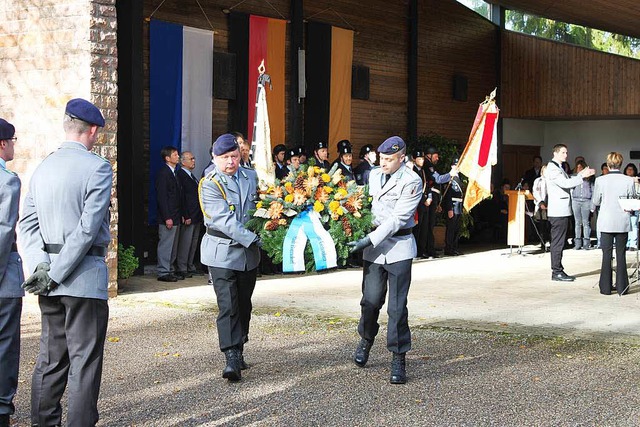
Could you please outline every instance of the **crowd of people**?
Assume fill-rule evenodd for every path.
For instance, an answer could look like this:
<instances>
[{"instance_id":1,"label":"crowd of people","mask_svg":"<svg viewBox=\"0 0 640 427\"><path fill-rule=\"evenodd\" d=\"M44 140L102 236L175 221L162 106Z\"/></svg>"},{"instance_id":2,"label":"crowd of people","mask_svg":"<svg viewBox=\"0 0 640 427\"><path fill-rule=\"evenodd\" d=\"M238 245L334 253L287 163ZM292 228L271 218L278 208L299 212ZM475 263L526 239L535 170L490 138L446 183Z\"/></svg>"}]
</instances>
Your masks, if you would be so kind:
<instances>
[{"instance_id":1,"label":"crowd of people","mask_svg":"<svg viewBox=\"0 0 640 427\"><path fill-rule=\"evenodd\" d=\"M532 192L535 205L532 216L543 250L549 242L553 281L574 282L575 276L567 275L562 264L563 249L592 250L592 222L596 223L596 247L603 250L600 282L600 294L609 295L615 290L620 295L627 294L629 283L626 265L626 250L638 251L638 211L623 209L618 199L635 198L639 193L640 188L637 168L631 162L622 170L623 157L620 153L610 152L601 167L601 175L595 178L596 171L588 167L583 156L576 157L572 169L567 161L567 146L558 143L553 149L553 159L544 167L539 156L534 157L533 168L525 172L523 180L526 184L522 189L528 189L528 184L533 178ZM616 269L616 278L613 282L611 263L614 246L618 265L625 267Z\"/></svg>"}]
</instances>

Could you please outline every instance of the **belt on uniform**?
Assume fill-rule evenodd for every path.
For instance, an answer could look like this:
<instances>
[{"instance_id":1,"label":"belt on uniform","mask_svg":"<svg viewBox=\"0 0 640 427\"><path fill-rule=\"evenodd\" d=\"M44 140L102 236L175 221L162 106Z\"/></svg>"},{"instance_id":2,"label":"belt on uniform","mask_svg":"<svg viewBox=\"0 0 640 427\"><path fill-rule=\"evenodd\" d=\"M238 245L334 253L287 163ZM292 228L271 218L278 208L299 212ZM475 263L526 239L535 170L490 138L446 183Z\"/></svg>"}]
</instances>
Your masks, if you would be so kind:
<instances>
[{"instance_id":1,"label":"belt on uniform","mask_svg":"<svg viewBox=\"0 0 640 427\"><path fill-rule=\"evenodd\" d=\"M404 236L412 234L412 228L404 228L406 229L401 229L399 230L390 237L397 237ZM375 228L371 230L374 231L375 229Z\"/></svg>"},{"instance_id":2,"label":"belt on uniform","mask_svg":"<svg viewBox=\"0 0 640 427\"><path fill-rule=\"evenodd\" d=\"M461 202L464 200L461 198L451 198L452 201L457 202Z\"/></svg>"},{"instance_id":3,"label":"belt on uniform","mask_svg":"<svg viewBox=\"0 0 640 427\"><path fill-rule=\"evenodd\" d=\"M12 244L10 253L11 252L18 252L17 246L15 242L13 243Z\"/></svg>"},{"instance_id":4,"label":"belt on uniform","mask_svg":"<svg viewBox=\"0 0 640 427\"><path fill-rule=\"evenodd\" d=\"M441 191L435 188L433 188L429 189L433 192L437 193L438 194L442 193L441 192Z\"/></svg>"},{"instance_id":5,"label":"belt on uniform","mask_svg":"<svg viewBox=\"0 0 640 427\"><path fill-rule=\"evenodd\" d=\"M108 251L107 247L103 246L91 246L91 247L86 254L86 256L95 256L104 257L107 255ZM63 244L45 244L45 251L49 254L59 254L63 248Z\"/></svg>"},{"instance_id":6,"label":"belt on uniform","mask_svg":"<svg viewBox=\"0 0 640 427\"><path fill-rule=\"evenodd\" d=\"M230 237L219 231L214 229L208 228L207 229L206 233L209 235L216 237L227 239L230 239Z\"/></svg>"}]
</instances>

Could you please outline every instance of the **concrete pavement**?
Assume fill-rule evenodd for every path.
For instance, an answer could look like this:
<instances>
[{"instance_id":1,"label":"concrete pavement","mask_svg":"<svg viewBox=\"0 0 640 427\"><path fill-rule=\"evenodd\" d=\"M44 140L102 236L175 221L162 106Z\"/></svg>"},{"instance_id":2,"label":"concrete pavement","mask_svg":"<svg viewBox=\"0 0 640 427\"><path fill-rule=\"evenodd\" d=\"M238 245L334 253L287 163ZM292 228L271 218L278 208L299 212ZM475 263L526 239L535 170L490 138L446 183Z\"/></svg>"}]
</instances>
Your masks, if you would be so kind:
<instances>
[{"instance_id":1,"label":"concrete pavement","mask_svg":"<svg viewBox=\"0 0 640 427\"><path fill-rule=\"evenodd\" d=\"M559 335L609 341L640 343L640 284L633 283L628 296L600 296L597 284L601 260L601 250L581 251L565 250L563 263L567 272L579 277L572 283L554 282L550 280L550 255L537 252L535 246L526 246L523 250L524 255L510 254L509 249L480 250L466 255L414 262L409 300L410 324L549 335ZM258 312L284 312L358 319L362 273L361 269L350 269L321 274L265 276L258 281L254 295L254 310ZM215 308L215 296L205 277L201 276L174 283L157 282L154 275L132 277L114 302L118 305L133 305L147 303L205 308ZM628 267L630 274L635 266L636 254L628 251Z\"/></svg>"}]
</instances>

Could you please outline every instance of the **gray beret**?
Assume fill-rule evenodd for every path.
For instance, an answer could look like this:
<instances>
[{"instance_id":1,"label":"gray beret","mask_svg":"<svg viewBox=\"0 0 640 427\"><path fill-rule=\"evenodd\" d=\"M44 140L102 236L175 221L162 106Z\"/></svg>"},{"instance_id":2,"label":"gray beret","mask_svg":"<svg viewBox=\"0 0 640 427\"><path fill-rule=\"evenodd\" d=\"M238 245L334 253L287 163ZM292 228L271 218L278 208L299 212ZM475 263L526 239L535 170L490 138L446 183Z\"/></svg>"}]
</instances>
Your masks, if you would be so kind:
<instances>
[{"instance_id":1,"label":"gray beret","mask_svg":"<svg viewBox=\"0 0 640 427\"><path fill-rule=\"evenodd\" d=\"M69 116L100 127L105 127L105 120L99 109L93 104L86 100L80 98L76 98L69 101L66 106L65 113Z\"/></svg>"}]
</instances>

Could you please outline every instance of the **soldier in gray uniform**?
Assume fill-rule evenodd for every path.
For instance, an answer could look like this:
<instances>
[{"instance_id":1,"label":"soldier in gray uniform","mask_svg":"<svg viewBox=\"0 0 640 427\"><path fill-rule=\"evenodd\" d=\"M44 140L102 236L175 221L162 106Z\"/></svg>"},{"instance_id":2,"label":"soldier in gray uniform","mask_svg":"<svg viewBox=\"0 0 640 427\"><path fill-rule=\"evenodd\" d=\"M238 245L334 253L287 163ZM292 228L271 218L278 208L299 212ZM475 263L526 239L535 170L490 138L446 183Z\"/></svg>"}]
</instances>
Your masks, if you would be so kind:
<instances>
[{"instance_id":1,"label":"soldier in gray uniform","mask_svg":"<svg viewBox=\"0 0 640 427\"><path fill-rule=\"evenodd\" d=\"M252 307L251 298L256 282L257 268L260 261L259 238L256 234L245 228L244 224L250 219L249 211L256 208L258 179L255 170L239 167L240 155L238 143L232 134L222 134L214 144L214 159L215 167L203 180L200 187L200 200L205 219L206 231L201 244L201 262L209 267L209 273L216 295L219 312L217 323L220 350L225 353L226 363L222 376L230 381L239 381L241 377L241 369L247 369L243 355L244 344L248 341L249 327Z\"/></svg>"},{"instance_id":2,"label":"soldier in gray uniform","mask_svg":"<svg viewBox=\"0 0 640 427\"><path fill-rule=\"evenodd\" d=\"M18 385L18 374L20 351L20 322L24 292L20 286L24 279L21 260L17 251L15 230L18 219L19 202L21 182L17 175L6 168L6 162L13 160L14 154L14 146L16 139L14 126L3 119L0 119L0 427L8 427L10 423L10 415L14 413L13 399Z\"/></svg>"},{"instance_id":3,"label":"soldier in gray uniform","mask_svg":"<svg viewBox=\"0 0 640 427\"><path fill-rule=\"evenodd\" d=\"M66 386L68 391L67 426L94 426L99 418L97 407L102 372L103 354L109 312L107 300L108 272L105 258L111 237L109 230L110 215L109 208L113 174L110 162L90 151L96 142L99 129L106 123L98 108L86 100L77 98L67 102L63 124L66 139L57 150L48 156L34 171L23 206L23 213L19 223L19 238L28 270L34 273L22 284L25 291L38 295L42 322L40 349L32 379L31 406L32 425L45 426L60 425L62 412L60 401Z\"/></svg>"},{"instance_id":4,"label":"soldier in gray uniform","mask_svg":"<svg viewBox=\"0 0 640 427\"><path fill-rule=\"evenodd\" d=\"M389 287L387 349L393 353L390 380L391 384L402 384L406 383L405 355L411 348L411 336L408 323L407 299L411 278L411 265L417 251L416 244L412 231L414 224L414 213L422 195L422 183L420 177L403 163L406 149L404 141L399 136L393 136L384 141L377 150L380 154L380 167L370 170L369 189L372 199L373 231L358 241L349 243L352 252L364 250L363 256L364 262L361 307L361 316L358 329L361 340L355 351L354 362L363 368L367 362L370 350L379 329L378 319L380 310L384 304L387 288Z\"/></svg>"}]
</instances>

